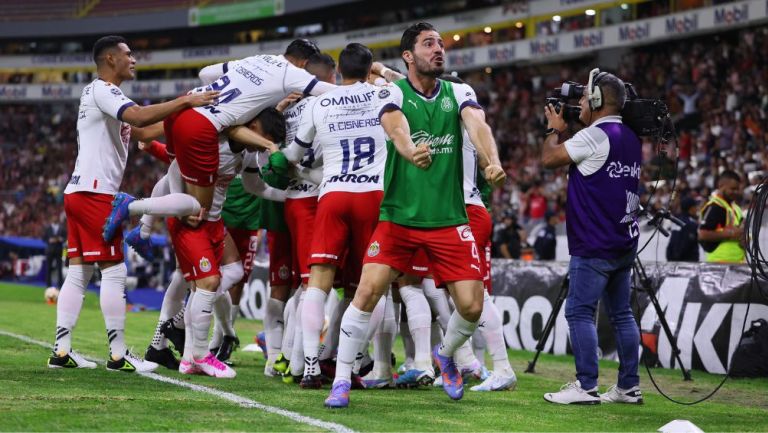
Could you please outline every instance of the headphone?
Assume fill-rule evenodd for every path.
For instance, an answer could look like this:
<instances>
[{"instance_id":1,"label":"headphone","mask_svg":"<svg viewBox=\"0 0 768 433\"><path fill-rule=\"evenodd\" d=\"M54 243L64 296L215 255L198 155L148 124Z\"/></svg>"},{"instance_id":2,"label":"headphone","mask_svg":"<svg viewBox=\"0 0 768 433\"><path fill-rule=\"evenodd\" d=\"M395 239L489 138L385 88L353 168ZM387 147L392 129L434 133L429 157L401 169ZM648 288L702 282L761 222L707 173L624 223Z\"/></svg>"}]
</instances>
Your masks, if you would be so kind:
<instances>
[{"instance_id":1,"label":"headphone","mask_svg":"<svg viewBox=\"0 0 768 433\"><path fill-rule=\"evenodd\" d=\"M590 73L587 85L587 97L590 110L593 111L599 110L603 106L602 91L598 84L601 79L602 79L609 74L606 72L600 72L599 68L594 68Z\"/></svg>"}]
</instances>

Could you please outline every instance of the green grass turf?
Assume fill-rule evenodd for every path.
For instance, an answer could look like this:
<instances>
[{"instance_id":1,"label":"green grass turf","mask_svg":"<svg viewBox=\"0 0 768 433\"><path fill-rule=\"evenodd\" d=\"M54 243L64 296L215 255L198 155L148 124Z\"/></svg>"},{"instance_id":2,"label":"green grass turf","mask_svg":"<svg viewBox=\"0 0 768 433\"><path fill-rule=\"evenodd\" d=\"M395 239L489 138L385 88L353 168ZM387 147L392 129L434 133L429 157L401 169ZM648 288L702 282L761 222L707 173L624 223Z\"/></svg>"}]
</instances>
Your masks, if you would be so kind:
<instances>
[{"instance_id":1,"label":"green grass turf","mask_svg":"<svg viewBox=\"0 0 768 433\"><path fill-rule=\"evenodd\" d=\"M542 393L556 390L564 383L574 378L572 357L543 355L539 361L536 374L522 373L532 356L530 352L510 351L510 358L519 378L518 389L512 392L482 393L466 392L463 401L453 402L438 388L408 390L353 391L351 407L346 410L327 410L321 405L329 390L308 391L263 376L264 359L260 353L238 351L233 355L238 376L233 380L183 376L162 368L158 372L169 377L226 391L272 406L287 409L314 418L337 423L358 431L651 431L674 419L688 419L705 431L768 431L768 380L732 380L711 400L695 406L680 406L667 401L654 390L645 373L640 374L646 404L642 406L612 405L577 407L554 405L543 401ZM101 365L97 370L49 370L45 365L49 349L0 335L0 431L305 431L318 429L254 408L245 408L213 396L131 374L106 372ZM42 288L0 282L0 330L24 335L39 340L52 342L55 329L55 306L44 304ZM89 356L105 359L108 351L103 321L99 309L97 296L89 292L73 339L73 348ZM694 382L682 382L680 372L657 369L652 373L666 392L684 401L698 399L716 386L722 377L694 371ZM128 313L126 342L142 354L151 337L157 318L157 312ZM261 328L261 322L239 319L237 327L242 343L246 345ZM601 362L601 383L604 388L615 381L616 362ZM395 346L398 358L403 359L400 343Z\"/></svg>"}]
</instances>

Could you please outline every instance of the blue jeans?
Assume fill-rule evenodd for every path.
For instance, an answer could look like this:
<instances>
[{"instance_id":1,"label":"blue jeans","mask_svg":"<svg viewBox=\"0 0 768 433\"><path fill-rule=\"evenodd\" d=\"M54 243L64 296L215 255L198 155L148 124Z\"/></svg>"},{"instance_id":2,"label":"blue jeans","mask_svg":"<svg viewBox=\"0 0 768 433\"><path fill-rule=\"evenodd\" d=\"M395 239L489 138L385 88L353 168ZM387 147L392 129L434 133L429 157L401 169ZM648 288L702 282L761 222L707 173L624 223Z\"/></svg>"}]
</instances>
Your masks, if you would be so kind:
<instances>
[{"instance_id":1,"label":"blue jeans","mask_svg":"<svg viewBox=\"0 0 768 433\"><path fill-rule=\"evenodd\" d=\"M614 259L591 258L572 256L569 265L570 282L565 311L565 316L568 322L572 349L575 357L576 375L583 389L588 390L597 386L598 376L598 339L594 319L598 301L602 298L603 304L609 316L616 338L618 354L620 362L617 386L623 389L628 389L639 384L638 367L639 359L639 331L630 306L630 284L632 264L635 256L634 252Z\"/></svg>"}]
</instances>

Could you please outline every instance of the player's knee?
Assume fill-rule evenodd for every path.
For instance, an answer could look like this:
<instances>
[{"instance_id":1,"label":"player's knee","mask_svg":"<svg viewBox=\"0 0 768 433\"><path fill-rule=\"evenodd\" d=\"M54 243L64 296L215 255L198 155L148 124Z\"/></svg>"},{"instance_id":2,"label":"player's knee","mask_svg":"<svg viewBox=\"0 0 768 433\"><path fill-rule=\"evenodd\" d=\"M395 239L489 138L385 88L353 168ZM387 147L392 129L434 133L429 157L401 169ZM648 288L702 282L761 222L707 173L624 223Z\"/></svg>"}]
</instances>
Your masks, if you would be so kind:
<instances>
[{"instance_id":1,"label":"player's knee","mask_svg":"<svg viewBox=\"0 0 768 433\"><path fill-rule=\"evenodd\" d=\"M206 277L195 281L195 285L197 289L200 289L212 292L216 292L220 284L221 280L220 276L216 275Z\"/></svg>"},{"instance_id":2,"label":"player's knee","mask_svg":"<svg viewBox=\"0 0 768 433\"><path fill-rule=\"evenodd\" d=\"M482 313L483 307L482 298L478 301L474 301L466 303L462 305L456 305L458 311L461 316L466 320L472 322L478 321Z\"/></svg>"}]
</instances>

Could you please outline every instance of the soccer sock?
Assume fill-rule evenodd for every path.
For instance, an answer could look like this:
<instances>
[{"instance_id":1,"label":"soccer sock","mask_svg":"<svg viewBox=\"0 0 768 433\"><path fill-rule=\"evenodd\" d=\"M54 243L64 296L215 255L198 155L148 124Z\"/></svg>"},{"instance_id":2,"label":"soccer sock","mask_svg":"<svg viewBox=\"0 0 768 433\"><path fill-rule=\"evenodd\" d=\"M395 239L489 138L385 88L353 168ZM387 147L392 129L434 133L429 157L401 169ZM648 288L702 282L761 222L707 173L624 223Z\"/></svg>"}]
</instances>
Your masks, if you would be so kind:
<instances>
[{"instance_id":1,"label":"soccer sock","mask_svg":"<svg viewBox=\"0 0 768 433\"><path fill-rule=\"evenodd\" d=\"M210 329L213 306L215 299L215 293L198 288L194 297L192 300L189 312L193 338L192 351L193 358L196 360L202 360L209 352L207 344Z\"/></svg>"},{"instance_id":2,"label":"soccer sock","mask_svg":"<svg viewBox=\"0 0 768 433\"><path fill-rule=\"evenodd\" d=\"M484 305L480 320L481 326L479 328L486 342L486 345L493 361L493 370L498 373L509 376L514 373L508 359L508 355L502 325L502 320L498 309L491 299L490 295L486 291L484 295Z\"/></svg>"},{"instance_id":3,"label":"soccer sock","mask_svg":"<svg viewBox=\"0 0 768 433\"><path fill-rule=\"evenodd\" d=\"M479 322L478 327L475 332L470 339L474 357L479 361L481 365L485 365L485 356L486 342L481 329L483 323L482 318Z\"/></svg>"},{"instance_id":4,"label":"soccer sock","mask_svg":"<svg viewBox=\"0 0 768 433\"><path fill-rule=\"evenodd\" d=\"M414 367L419 370L426 370L430 369L432 365L431 360L430 339L431 335L431 314L429 305L423 293L419 288L409 285L400 288L400 293L403 303L405 304L408 318L408 325L414 344Z\"/></svg>"},{"instance_id":5,"label":"soccer sock","mask_svg":"<svg viewBox=\"0 0 768 433\"><path fill-rule=\"evenodd\" d=\"M438 344L442 342L443 335L442 330L438 321L432 321L431 324L431 330L430 347L433 347Z\"/></svg>"},{"instance_id":6,"label":"soccer sock","mask_svg":"<svg viewBox=\"0 0 768 433\"><path fill-rule=\"evenodd\" d=\"M448 299L449 299L445 289L437 288L433 279L425 278L422 281L422 287L426 298L432 311L436 316L443 333L447 332L446 331L451 314L451 309Z\"/></svg>"},{"instance_id":7,"label":"soccer sock","mask_svg":"<svg viewBox=\"0 0 768 433\"><path fill-rule=\"evenodd\" d=\"M344 297L339 303L330 318L328 327L321 353L319 355L319 359L322 360L332 359L332 358L338 347L340 328L342 318L352 299L348 297Z\"/></svg>"},{"instance_id":8,"label":"soccer sock","mask_svg":"<svg viewBox=\"0 0 768 433\"><path fill-rule=\"evenodd\" d=\"M305 363L303 362L305 354L303 348L303 307L306 291L301 291L301 292L293 318L294 322L294 333L292 351L289 358L293 360L290 364L292 376L301 376L303 375Z\"/></svg>"},{"instance_id":9,"label":"soccer sock","mask_svg":"<svg viewBox=\"0 0 768 433\"><path fill-rule=\"evenodd\" d=\"M141 217L140 236L142 239L146 239L150 237L155 218L151 215L146 214ZM159 197L164 196L170 193L167 175L164 175L154 186L150 197Z\"/></svg>"},{"instance_id":10,"label":"soccer sock","mask_svg":"<svg viewBox=\"0 0 768 433\"><path fill-rule=\"evenodd\" d=\"M125 356L127 350L124 337L126 313L125 284L127 273L127 268L123 262L100 271L102 275L100 294L100 304L106 326L110 349L110 355L115 359L119 359Z\"/></svg>"},{"instance_id":11,"label":"soccer sock","mask_svg":"<svg viewBox=\"0 0 768 433\"><path fill-rule=\"evenodd\" d=\"M343 316L340 327L339 347L337 357L336 372L334 384L341 381L351 382L352 367L358 353L367 340L365 339L371 317L371 313L363 312L351 304L347 309Z\"/></svg>"},{"instance_id":12,"label":"soccer sock","mask_svg":"<svg viewBox=\"0 0 768 433\"><path fill-rule=\"evenodd\" d=\"M84 299L86 287L93 273L94 269L93 265L87 264L83 265L70 265L67 275L62 285L57 302L56 336L54 346L54 351L58 354L65 354L71 352L71 334L77 323Z\"/></svg>"},{"instance_id":13,"label":"soccer sock","mask_svg":"<svg viewBox=\"0 0 768 433\"><path fill-rule=\"evenodd\" d=\"M409 327L407 313L407 308L402 310L400 318L401 318L400 325L400 334L403 341L405 356L404 362L407 366L413 364L414 359L415 355L415 350L414 341L411 334Z\"/></svg>"},{"instance_id":14,"label":"soccer sock","mask_svg":"<svg viewBox=\"0 0 768 433\"><path fill-rule=\"evenodd\" d=\"M152 341L151 346L158 350L161 350L168 347L167 340L160 330L162 326L167 320L183 311L184 305L183 299L186 294L184 277L180 269L176 269L172 274L172 278L164 295L157 326Z\"/></svg>"},{"instance_id":15,"label":"soccer sock","mask_svg":"<svg viewBox=\"0 0 768 433\"><path fill-rule=\"evenodd\" d=\"M374 354L374 364L373 375L377 378L392 378L391 363L391 357L393 341L393 336L396 331L396 323L393 306L392 295L388 294L386 298L384 317L373 338Z\"/></svg>"},{"instance_id":16,"label":"soccer sock","mask_svg":"<svg viewBox=\"0 0 768 433\"><path fill-rule=\"evenodd\" d=\"M286 304L283 314L284 327L283 334L283 339L281 345L281 351L286 358L290 360L292 353L294 341L295 327L296 326L295 319L297 306L302 292L298 289Z\"/></svg>"},{"instance_id":17,"label":"soccer sock","mask_svg":"<svg viewBox=\"0 0 768 433\"><path fill-rule=\"evenodd\" d=\"M153 197L134 201L130 203L128 207L130 215L139 215L150 214L155 216L168 217L172 216L181 217L191 215L196 215L200 212L201 206L199 202L191 195L180 193L173 193L159 197Z\"/></svg>"},{"instance_id":18,"label":"soccer sock","mask_svg":"<svg viewBox=\"0 0 768 433\"><path fill-rule=\"evenodd\" d=\"M268 360L274 361L274 360L280 352L283 338L283 332L284 324L283 313L286 307L286 303L282 301L270 297L267 301L264 322L267 351Z\"/></svg>"},{"instance_id":19,"label":"soccer sock","mask_svg":"<svg viewBox=\"0 0 768 433\"><path fill-rule=\"evenodd\" d=\"M150 215L143 215L140 220L140 236L142 239L146 239L150 238L153 225L154 225L154 217Z\"/></svg>"},{"instance_id":20,"label":"soccer sock","mask_svg":"<svg viewBox=\"0 0 768 433\"><path fill-rule=\"evenodd\" d=\"M210 350L221 346L224 336L235 336L234 330L230 321L231 317L231 298L228 291L223 293L223 294L215 296L213 307L214 325L214 331L208 346Z\"/></svg>"},{"instance_id":21,"label":"soccer sock","mask_svg":"<svg viewBox=\"0 0 768 433\"><path fill-rule=\"evenodd\" d=\"M477 327L478 323L465 320L457 311L454 311L450 318L446 332L442 343L439 349L439 354L443 356L453 356L457 349L464 344L473 333ZM472 353L471 349L467 344L470 354Z\"/></svg>"},{"instance_id":22,"label":"soccer sock","mask_svg":"<svg viewBox=\"0 0 768 433\"><path fill-rule=\"evenodd\" d=\"M316 287L309 287L303 296L304 298L302 307L301 318L303 341L303 350L305 363L304 370L305 375L311 376L315 376L320 374L318 359L319 344L320 336L325 318L325 304L327 295L324 291Z\"/></svg>"},{"instance_id":23,"label":"soccer sock","mask_svg":"<svg viewBox=\"0 0 768 433\"><path fill-rule=\"evenodd\" d=\"M224 293L227 293L235 284L242 280L244 273L242 262L238 260L238 261L227 264L220 267L221 277L220 284L216 292L218 297ZM229 303L231 306L231 296Z\"/></svg>"},{"instance_id":24,"label":"soccer sock","mask_svg":"<svg viewBox=\"0 0 768 433\"><path fill-rule=\"evenodd\" d=\"M183 353L183 358L187 361L193 361L192 350L194 343L194 334L192 330L191 319L191 306L197 292L198 291L191 291L186 303L185 308L181 313L174 316L174 326L176 326L176 319L180 317L182 320L183 328L185 331L185 341Z\"/></svg>"}]
</instances>

